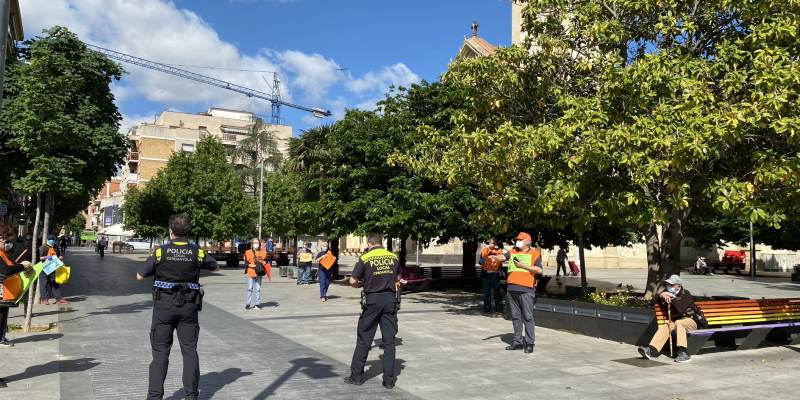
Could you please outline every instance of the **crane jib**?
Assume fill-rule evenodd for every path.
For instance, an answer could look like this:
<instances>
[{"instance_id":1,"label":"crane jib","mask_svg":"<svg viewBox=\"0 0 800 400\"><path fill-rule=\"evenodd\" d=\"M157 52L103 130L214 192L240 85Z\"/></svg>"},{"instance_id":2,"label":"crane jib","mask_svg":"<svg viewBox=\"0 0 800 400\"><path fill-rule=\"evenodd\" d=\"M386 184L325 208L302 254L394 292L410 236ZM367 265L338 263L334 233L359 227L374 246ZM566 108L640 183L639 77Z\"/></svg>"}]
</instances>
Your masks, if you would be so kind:
<instances>
[{"instance_id":1,"label":"crane jib","mask_svg":"<svg viewBox=\"0 0 800 400\"><path fill-rule=\"evenodd\" d=\"M188 79L244 94L248 97L253 97L263 99L273 103L273 120L279 119L279 107L282 105L313 113L314 116L320 118L333 115L330 110L325 110L315 107L310 107L298 105L282 101L279 96L269 94L224 81L148 60L129 55L97 46L86 44L90 49L98 52L112 59L136 65Z\"/></svg>"}]
</instances>

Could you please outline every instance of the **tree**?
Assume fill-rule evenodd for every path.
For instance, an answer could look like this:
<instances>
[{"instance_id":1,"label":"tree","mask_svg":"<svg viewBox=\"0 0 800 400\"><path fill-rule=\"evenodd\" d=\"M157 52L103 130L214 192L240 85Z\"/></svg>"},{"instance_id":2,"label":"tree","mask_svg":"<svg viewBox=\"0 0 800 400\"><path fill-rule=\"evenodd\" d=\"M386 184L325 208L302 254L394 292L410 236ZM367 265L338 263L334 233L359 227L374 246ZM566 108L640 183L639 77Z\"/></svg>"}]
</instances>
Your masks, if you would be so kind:
<instances>
[{"instance_id":1,"label":"tree","mask_svg":"<svg viewBox=\"0 0 800 400\"><path fill-rule=\"evenodd\" d=\"M256 117L248 128L247 137L237 143L236 147L230 151L231 161L238 176L245 188L246 192L255 194L259 192L260 170L262 160L267 171L278 171L283 161L283 155L278 149L276 133L272 129L273 125L265 123L262 118Z\"/></svg>"},{"instance_id":2,"label":"tree","mask_svg":"<svg viewBox=\"0 0 800 400\"><path fill-rule=\"evenodd\" d=\"M647 244L648 270L647 297L659 290L668 275L680 272L680 245L684 226L695 208L704 205L722 214L778 227L789 212L797 212L798 156L800 121L796 100L800 82L796 59L800 50L796 37L800 2L733 1L725 0L699 2L626 0L582 1L529 0L523 12L523 29L528 36L523 46L498 49L494 55L451 65L444 79L474 88L475 94L468 109L457 116L457 130L424 129L425 139L405 161L412 168L443 182L470 185L489 193L490 203L519 210L515 217L524 221L548 221L556 228L571 224L578 233L590 231L609 222L638 230Z\"/></svg>"},{"instance_id":3,"label":"tree","mask_svg":"<svg viewBox=\"0 0 800 400\"><path fill-rule=\"evenodd\" d=\"M303 199L302 194L298 189L299 175L279 172L265 173L264 180L264 204L262 224L263 231L275 236L290 237L311 233L317 233L318 229L315 223L316 217L313 211Z\"/></svg>"},{"instance_id":4,"label":"tree","mask_svg":"<svg viewBox=\"0 0 800 400\"><path fill-rule=\"evenodd\" d=\"M61 225L66 232L66 235L69 236L71 231L74 236L75 233L79 234L85 229L86 223L86 219L84 215L80 213L77 213L65 223Z\"/></svg>"},{"instance_id":5,"label":"tree","mask_svg":"<svg viewBox=\"0 0 800 400\"><path fill-rule=\"evenodd\" d=\"M693 218L689 220L684 230L685 235L691 238L686 244L698 249L710 249L715 246L721 248L725 247L726 243L732 243L741 246L748 246L750 242L750 223L743 218L731 217L721 217L712 219L700 218ZM757 224L753 225L753 235L756 243L766 244L775 249L780 249L796 251L800 250L800 224L795 220L787 220L778 228Z\"/></svg>"},{"instance_id":6,"label":"tree","mask_svg":"<svg viewBox=\"0 0 800 400\"><path fill-rule=\"evenodd\" d=\"M37 223L34 227L34 234L38 234L38 218L43 213L43 236L50 234L51 218L58 195L69 197L99 189L113 174L127 151L127 142L118 132L121 116L115 104L110 85L113 80L119 81L124 71L120 66L99 53L90 50L72 33L65 28L58 26L43 32L47 35L26 41L19 51L22 62L9 62L4 87L4 105L0 119L0 139L4 151L11 159L1 167L9 169L2 174L11 177L12 185L23 192L37 196ZM30 327L31 307L29 307L25 327L27 331ZM36 259L38 249L34 239L32 253Z\"/></svg>"},{"instance_id":7,"label":"tree","mask_svg":"<svg viewBox=\"0 0 800 400\"><path fill-rule=\"evenodd\" d=\"M251 234L255 229L257 207L253 197L247 196L231 165L228 163L223 145L209 135L201 138L194 153L181 152L173 153L166 165L142 190L131 189L126 195L124 222L126 229L132 229L143 236L165 236L167 231L169 215L184 213L192 220L193 235L221 242L235 237Z\"/></svg>"}]
</instances>

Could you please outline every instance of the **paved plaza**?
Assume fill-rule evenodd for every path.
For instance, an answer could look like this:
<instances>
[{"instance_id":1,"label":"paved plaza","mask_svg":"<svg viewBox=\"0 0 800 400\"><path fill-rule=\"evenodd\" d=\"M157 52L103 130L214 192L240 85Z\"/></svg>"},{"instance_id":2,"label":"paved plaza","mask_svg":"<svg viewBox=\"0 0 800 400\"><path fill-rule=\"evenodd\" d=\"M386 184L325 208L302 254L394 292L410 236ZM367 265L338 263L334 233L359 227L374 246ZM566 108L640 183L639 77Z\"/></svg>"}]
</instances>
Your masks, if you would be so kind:
<instances>
[{"instance_id":1,"label":"paved plaza","mask_svg":"<svg viewBox=\"0 0 800 400\"><path fill-rule=\"evenodd\" d=\"M796 373L800 367L800 346L767 347L748 351L719 351L697 354L689 364L678 364L663 356L645 365L634 361L638 356L634 346L537 327L535 352L531 355L503 350L512 338L512 324L496 314L482 313L482 295L455 290L406 294L400 312L396 370L399 378L394 391L381 387L381 353L376 344L369 356L365 385L356 387L344 384L341 379L349 373L359 309L359 291L340 281L331 286L328 303L320 303L318 285L297 286L294 281L274 274L272 282L264 281L261 298L262 310L244 310L246 285L242 269L224 269L201 277L206 293L200 333L201 395L203 399L295 399L306 398L355 399L505 399L536 398L573 399L599 398L630 399L795 399L800 386ZM134 273L146 254L107 254L103 260L91 250L70 248L65 261L73 268L70 282L62 288L73 309L59 312L56 306L36 306L34 324L58 322L58 332L8 334L17 346L0 349L0 375L10 382L0 390L0 399L142 399L146 396L148 365L150 361L149 331L152 305L150 281L136 281ZM685 276L687 289L697 294L751 297L800 297L800 285L791 284L786 278L761 278L755 283L744 277L716 276ZM646 278L644 270L588 270L588 277L616 285L622 283L642 287ZM173 348L165 398L182 399L180 350L176 342ZM11 323L22 323L20 308L13 309ZM579 278L567 278L567 285L579 285ZM546 274L556 270L547 266Z\"/></svg>"}]
</instances>

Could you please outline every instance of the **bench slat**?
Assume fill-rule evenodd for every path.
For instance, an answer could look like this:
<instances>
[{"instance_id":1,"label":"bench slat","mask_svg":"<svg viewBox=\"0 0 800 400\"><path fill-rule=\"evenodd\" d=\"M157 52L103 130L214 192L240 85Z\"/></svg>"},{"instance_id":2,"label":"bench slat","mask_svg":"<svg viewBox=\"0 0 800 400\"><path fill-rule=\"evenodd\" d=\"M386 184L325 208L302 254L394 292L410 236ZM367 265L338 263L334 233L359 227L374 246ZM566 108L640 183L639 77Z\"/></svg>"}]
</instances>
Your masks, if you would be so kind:
<instances>
[{"instance_id":1,"label":"bench slat","mask_svg":"<svg viewBox=\"0 0 800 400\"><path fill-rule=\"evenodd\" d=\"M705 315L709 318L717 316L744 315L760 315L783 311L790 312L800 311L800 305L796 306L786 307L768 307L762 308L756 307L750 308L730 309L702 310ZM666 317L662 311L657 311L658 315L662 317Z\"/></svg>"}]
</instances>

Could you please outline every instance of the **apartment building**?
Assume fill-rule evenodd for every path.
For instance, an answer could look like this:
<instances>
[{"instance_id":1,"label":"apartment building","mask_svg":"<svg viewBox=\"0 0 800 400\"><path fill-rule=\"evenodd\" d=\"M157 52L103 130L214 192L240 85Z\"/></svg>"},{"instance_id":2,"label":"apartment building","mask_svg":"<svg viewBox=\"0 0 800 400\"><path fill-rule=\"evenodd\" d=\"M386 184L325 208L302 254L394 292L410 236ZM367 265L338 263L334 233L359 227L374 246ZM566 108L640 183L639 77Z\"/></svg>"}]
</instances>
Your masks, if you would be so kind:
<instances>
[{"instance_id":1,"label":"apartment building","mask_svg":"<svg viewBox=\"0 0 800 400\"><path fill-rule=\"evenodd\" d=\"M120 211L123 201L122 193L120 193L121 177L112 177L112 179L106 182L104 186L99 192L97 196L93 198L87 207L85 215L86 219L86 229L93 229L98 230L111 225L121 222L121 215Z\"/></svg>"},{"instance_id":2,"label":"apartment building","mask_svg":"<svg viewBox=\"0 0 800 400\"><path fill-rule=\"evenodd\" d=\"M131 142L130 151L122 167L120 191L123 196L130 186L143 187L165 166L172 153L182 151L193 152L202 135L211 135L221 141L224 146L232 148L248 136L248 128L256 118L255 113L217 108L212 108L204 112L193 114L171 111L165 111L157 116L153 123L141 123L130 129L127 135ZM284 155L288 150L288 142L292 135L292 126L280 125L271 125L270 129L276 133L278 148Z\"/></svg>"}]
</instances>

